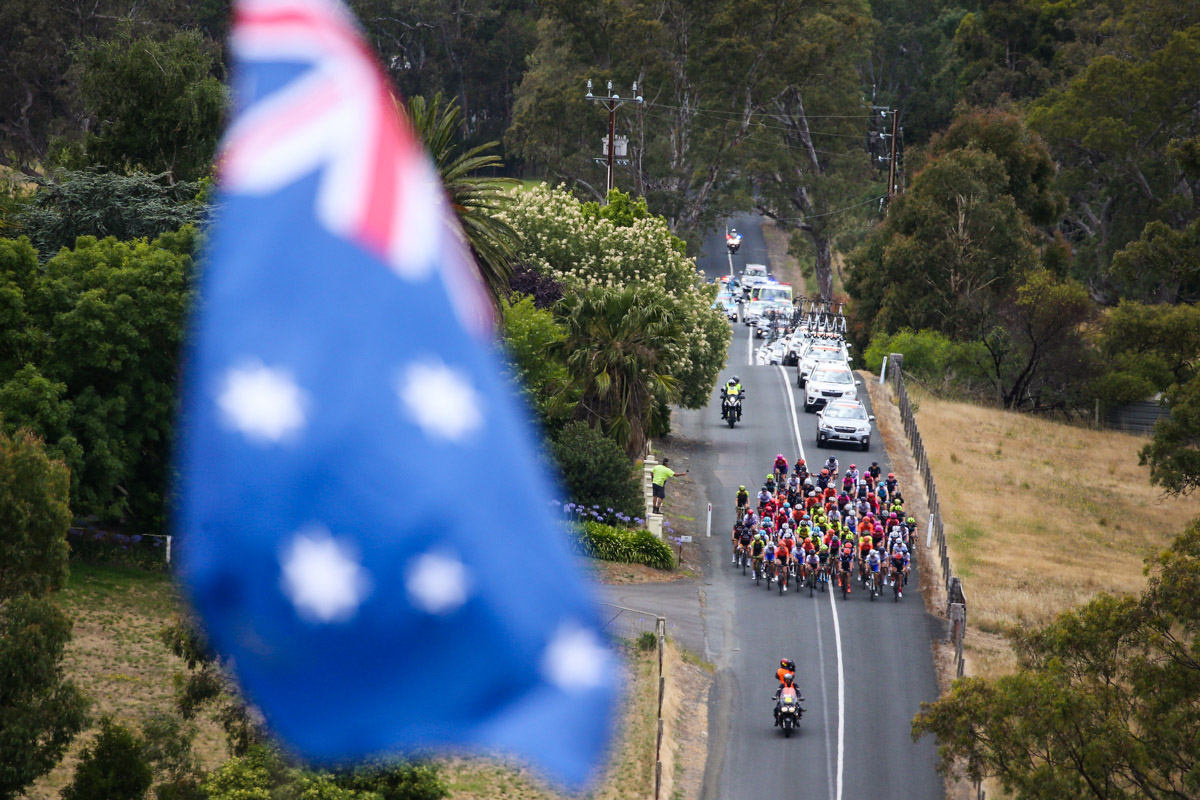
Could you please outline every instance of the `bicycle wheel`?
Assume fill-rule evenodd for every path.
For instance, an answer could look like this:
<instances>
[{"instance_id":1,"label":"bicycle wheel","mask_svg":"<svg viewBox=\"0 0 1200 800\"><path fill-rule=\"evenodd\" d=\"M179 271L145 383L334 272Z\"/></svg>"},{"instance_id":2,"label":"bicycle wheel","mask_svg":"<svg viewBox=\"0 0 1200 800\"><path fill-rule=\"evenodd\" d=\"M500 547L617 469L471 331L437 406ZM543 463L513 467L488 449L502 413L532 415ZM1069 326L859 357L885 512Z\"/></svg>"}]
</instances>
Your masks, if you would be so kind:
<instances>
[{"instance_id":1,"label":"bicycle wheel","mask_svg":"<svg viewBox=\"0 0 1200 800\"><path fill-rule=\"evenodd\" d=\"M843 600L846 600L848 596L848 578L845 573L842 573L839 579Z\"/></svg>"},{"instance_id":2,"label":"bicycle wheel","mask_svg":"<svg viewBox=\"0 0 1200 800\"><path fill-rule=\"evenodd\" d=\"M897 576L892 582L894 593L894 602L896 602L900 599L901 583L900 579Z\"/></svg>"}]
</instances>

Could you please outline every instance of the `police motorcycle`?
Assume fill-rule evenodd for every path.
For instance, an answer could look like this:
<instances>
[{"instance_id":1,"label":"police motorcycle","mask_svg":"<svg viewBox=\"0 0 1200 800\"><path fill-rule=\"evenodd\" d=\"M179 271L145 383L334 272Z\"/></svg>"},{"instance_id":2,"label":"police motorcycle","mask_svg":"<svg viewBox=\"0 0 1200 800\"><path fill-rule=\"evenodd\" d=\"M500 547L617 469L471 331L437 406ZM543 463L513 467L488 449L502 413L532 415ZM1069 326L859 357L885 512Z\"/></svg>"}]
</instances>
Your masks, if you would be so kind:
<instances>
[{"instance_id":1,"label":"police motorcycle","mask_svg":"<svg viewBox=\"0 0 1200 800\"><path fill-rule=\"evenodd\" d=\"M729 254L736 254L740 247L742 240L742 236L738 233L736 229L731 229L726 235L726 241Z\"/></svg>"},{"instance_id":2,"label":"police motorcycle","mask_svg":"<svg viewBox=\"0 0 1200 800\"><path fill-rule=\"evenodd\" d=\"M731 429L741 420L742 412L742 401L744 398L744 390L731 394L726 386L721 387L721 396L722 402L721 407L722 419L726 421ZM733 377L733 383L738 383L737 377Z\"/></svg>"}]
</instances>

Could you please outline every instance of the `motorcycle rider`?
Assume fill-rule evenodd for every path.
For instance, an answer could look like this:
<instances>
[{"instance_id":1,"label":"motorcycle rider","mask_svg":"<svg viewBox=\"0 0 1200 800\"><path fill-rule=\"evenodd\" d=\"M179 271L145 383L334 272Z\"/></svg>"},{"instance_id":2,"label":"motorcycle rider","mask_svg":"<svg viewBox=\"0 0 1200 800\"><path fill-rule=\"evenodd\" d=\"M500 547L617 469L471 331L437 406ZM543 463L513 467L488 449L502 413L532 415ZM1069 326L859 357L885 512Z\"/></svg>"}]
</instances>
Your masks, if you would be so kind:
<instances>
[{"instance_id":1,"label":"motorcycle rider","mask_svg":"<svg viewBox=\"0 0 1200 800\"><path fill-rule=\"evenodd\" d=\"M794 662L790 659L784 659L781 663L784 665L777 671L776 675L780 682L779 688L777 689L773 698L776 702L774 712L775 722L775 726L779 726L780 722L779 716L780 710L780 704L779 699L784 689L792 689L796 692L797 702L803 702L804 699L799 690L794 683ZM807 710L800 706L799 713L803 713ZM791 672L785 668L789 664L792 668Z\"/></svg>"},{"instance_id":2,"label":"motorcycle rider","mask_svg":"<svg viewBox=\"0 0 1200 800\"><path fill-rule=\"evenodd\" d=\"M744 399L744 391L738 376L734 375L721 390L722 406L722 419L726 419L734 398L740 400ZM736 409L737 418L740 422L741 414L741 410L740 405Z\"/></svg>"}]
</instances>

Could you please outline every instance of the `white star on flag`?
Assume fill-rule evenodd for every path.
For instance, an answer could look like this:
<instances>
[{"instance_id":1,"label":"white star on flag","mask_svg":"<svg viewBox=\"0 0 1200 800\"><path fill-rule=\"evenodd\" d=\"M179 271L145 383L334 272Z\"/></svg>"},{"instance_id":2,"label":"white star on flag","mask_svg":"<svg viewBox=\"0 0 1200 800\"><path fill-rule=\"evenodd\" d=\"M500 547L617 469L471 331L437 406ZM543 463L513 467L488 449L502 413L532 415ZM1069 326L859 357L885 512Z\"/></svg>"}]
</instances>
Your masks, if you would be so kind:
<instances>
[{"instance_id":1,"label":"white star on flag","mask_svg":"<svg viewBox=\"0 0 1200 800\"><path fill-rule=\"evenodd\" d=\"M299 387L289 373L283 370L269 368L256 360L230 369L226 374L223 387L216 401L228 425L252 440L276 443L306 425L305 408L308 403L308 394Z\"/></svg>"},{"instance_id":2,"label":"white star on flag","mask_svg":"<svg viewBox=\"0 0 1200 800\"><path fill-rule=\"evenodd\" d=\"M286 551L281 556L281 588L303 618L320 623L340 622L351 618L371 590L371 582L368 572L360 565L358 555L350 544L333 538L328 531L317 525L296 533Z\"/></svg>"},{"instance_id":3,"label":"white star on flag","mask_svg":"<svg viewBox=\"0 0 1200 800\"><path fill-rule=\"evenodd\" d=\"M483 419L478 395L461 372L436 361L411 364L396 381L396 391L405 409L412 414L419 426L428 434L453 441L459 441L467 434L481 427Z\"/></svg>"},{"instance_id":4,"label":"white star on flag","mask_svg":"<svg viewBox=\"0 0 1200 800\"><path fill-rule=\"evenodd\" d=\"M458 559L444 553L426 553L414 561L406 571L406 589L415 605L430 614L445 615L461 607L467 599L469 587L465 567Z\"/></svg>"},{"instance_id":5,"label":"white star on flag","mask_svg":"<svg viewBox=\"0 0 1200 800\"><path fill-rule=\"evenodd\" d=\"M606 684L608 680L607 674L610 667L610 653L598 640L593 631L571 623L564 623L559 628L543 655L541 666L543 676L566 692L578 692L597 688Z\"/></svg>"}]
</instances>

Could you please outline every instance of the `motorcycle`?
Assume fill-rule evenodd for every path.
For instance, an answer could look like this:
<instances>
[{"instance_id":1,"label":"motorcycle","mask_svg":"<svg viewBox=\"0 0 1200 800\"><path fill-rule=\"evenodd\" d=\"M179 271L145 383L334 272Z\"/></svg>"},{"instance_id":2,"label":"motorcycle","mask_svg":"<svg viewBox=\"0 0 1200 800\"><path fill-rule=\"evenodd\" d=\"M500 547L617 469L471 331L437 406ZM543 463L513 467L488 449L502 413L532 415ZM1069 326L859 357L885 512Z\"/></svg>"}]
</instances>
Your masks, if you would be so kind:
<instances>
[{"instance_id":1,"label":"motorcycle","mask_svg":"<svg viewBox=\"0 0 1200 800\"><path fill-rule=\"evenodd\" d=\"M736 254L739 250L742 239L742 235L735 233L726 234L727 247L730 254Z\"/></svg>"},{"instance_id":2,"label":"motorcycle","mask_svg":"<svg viewBox=\"0 0 1200 800\"><path fill-rule=\"evenodd\" d=\"M737 422L741 420L742 410L742 395L728 395L722 392L722 419L726 420L730 428L733 428Z\"/></svg>"},{"instance_id":3,"label":"motorcycle","mask_svg":"<svg viewBox=\"0 0 1200 800\"><path fill-rule=\"evenodd\" d=\"M797 730L803 711L799 704L799 699L795 689L790 686L782 690L777 700L776 713L779 727L783 729L785 738L789 738L793 730Z\"/></svg>"}]
</instances>

